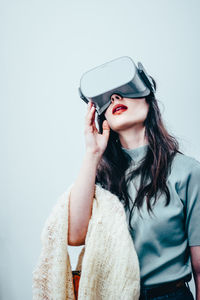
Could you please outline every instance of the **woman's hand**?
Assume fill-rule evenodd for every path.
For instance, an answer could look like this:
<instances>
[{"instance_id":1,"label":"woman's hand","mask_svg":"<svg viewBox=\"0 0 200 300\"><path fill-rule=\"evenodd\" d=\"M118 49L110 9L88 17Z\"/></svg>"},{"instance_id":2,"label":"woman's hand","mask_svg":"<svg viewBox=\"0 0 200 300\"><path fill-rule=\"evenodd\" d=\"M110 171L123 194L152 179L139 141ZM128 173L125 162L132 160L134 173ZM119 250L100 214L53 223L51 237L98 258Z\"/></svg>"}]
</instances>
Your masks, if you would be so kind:
<instances>
[{"instance_id":1,"label":"woman's hand","mask_svg":"<svg viewBox=\"0 0 200 300\"><path fill-rule=\"evenodd\" d=\"M100 158L103 154L107 146L110 130L107 120L104 120L103 125L102 123L103 130L102 134L99 133L96 127L95 122L95 108L91 101L88 102L87 113L85 119L85 130L84 130L86 146L86 152L88 152L94 154L98 157Z\"/></svg>"}]
</instances>

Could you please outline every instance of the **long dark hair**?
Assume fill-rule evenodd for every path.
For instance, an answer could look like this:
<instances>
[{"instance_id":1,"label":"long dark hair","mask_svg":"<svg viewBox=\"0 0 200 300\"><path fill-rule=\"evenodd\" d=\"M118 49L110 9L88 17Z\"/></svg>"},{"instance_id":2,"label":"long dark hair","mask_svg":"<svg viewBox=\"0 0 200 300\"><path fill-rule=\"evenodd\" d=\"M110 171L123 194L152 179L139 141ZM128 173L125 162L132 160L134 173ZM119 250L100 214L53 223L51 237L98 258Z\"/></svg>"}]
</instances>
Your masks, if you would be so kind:
<instances>
[{"instance_id":1,"label":"long dark hair","mask_svg":"<svg viewBox=\"0 0 200 300\"><path fill-rule=\"evenodd\" d=\"M140 165L126 176L125 172L129 167L132 160L130 156L121 149L121 145L117 133L110 129L110 134L107 146L98 166L95 183L100 183L102 187L108 190L112 193L118 196L124 207L129 209L130 213L129 224L131 228L131 217L134 206L140 209L146 197L147 207L149 212L152 212L152 205L155 204L158 199L158 193L164 193L166 196L166 205L168 205L170 201L170 194L166 183L173 159L176 153L183 153L179 151L179 144L175 137L169 134L163 123L155 94L151 93L145 98L149 106L147 117L144 123L145 127L145 135L148 141L148 148L145 156ZM128 192L128 183L139 174L141 175L140 184L135 200L133 202ZM102 133L102 124L105 119L104 113L97 118L100 133ZM151 77L153 81L156 90L156 81ZM132 203L132 207L130 210L130 200ZM153 204L150 199L154 198Z\"/></svg>"}]
</instances>

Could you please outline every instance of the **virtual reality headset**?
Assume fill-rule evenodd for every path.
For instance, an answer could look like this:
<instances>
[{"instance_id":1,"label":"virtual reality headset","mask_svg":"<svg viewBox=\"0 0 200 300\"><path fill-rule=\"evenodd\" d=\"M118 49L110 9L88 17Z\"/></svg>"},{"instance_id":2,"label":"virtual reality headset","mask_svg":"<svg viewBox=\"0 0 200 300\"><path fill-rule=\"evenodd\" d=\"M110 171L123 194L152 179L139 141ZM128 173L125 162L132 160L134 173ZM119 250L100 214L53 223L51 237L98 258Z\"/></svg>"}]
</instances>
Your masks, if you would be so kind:
<instances>
[{"instance_id":1,"label":"virtual reality headset","mask_svg":"<svg viewBox=\"0 0 200 300\"><path fill-rule=\"evenodd\" d=\"M129 56L123 56L103 64L92 69L84 73L81 78L80 81L79 93L81 98L87 103L91 100L94 104L97 112L100 115L107 109L111 102L111 98L112 94L117 94L123 97L130 98L142 98L149 95L151 93L155 93L154 85L152 79L147 73L142 64L138 61L138 67Z\"/></svg>"}]
</instances>

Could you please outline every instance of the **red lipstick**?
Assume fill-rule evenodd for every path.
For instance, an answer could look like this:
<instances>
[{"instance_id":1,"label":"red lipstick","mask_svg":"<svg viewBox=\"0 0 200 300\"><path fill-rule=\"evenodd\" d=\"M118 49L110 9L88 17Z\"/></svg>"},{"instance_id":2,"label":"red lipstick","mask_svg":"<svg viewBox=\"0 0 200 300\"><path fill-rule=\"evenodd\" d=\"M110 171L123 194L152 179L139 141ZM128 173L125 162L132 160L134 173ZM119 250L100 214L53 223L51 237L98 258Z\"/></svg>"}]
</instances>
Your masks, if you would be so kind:
<instances>
[{"instance_id":1,"label":"red lipstick","mask_svg":"<svg viewBox=\"0 0 200 300\"><path fill-rule=\"evenodd\" d=\"M113 107L112 114L119 114L128 109L128 107L122 104L118 104Z\"/></svg>"}]
</instances>

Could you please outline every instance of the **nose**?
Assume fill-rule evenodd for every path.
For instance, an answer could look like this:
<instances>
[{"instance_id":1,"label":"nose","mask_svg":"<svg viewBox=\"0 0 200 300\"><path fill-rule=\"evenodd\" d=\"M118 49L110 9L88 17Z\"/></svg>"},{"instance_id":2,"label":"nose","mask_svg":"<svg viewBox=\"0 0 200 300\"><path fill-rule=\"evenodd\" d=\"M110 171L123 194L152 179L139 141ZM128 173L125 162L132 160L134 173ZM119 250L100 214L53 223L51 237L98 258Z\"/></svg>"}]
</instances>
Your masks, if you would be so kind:
<instances>
[{"instance_id":1,"label":"nose","mask_svg":"<svg viewBox=\"0 0 200 300\"><path fill-rule=\"evenodd\" d=\"M112 94L110 98L111 98L111 102L114 102L116 100L121 100L123 97L121 95L117 94Z\"/></svg>"}]
</instances>

